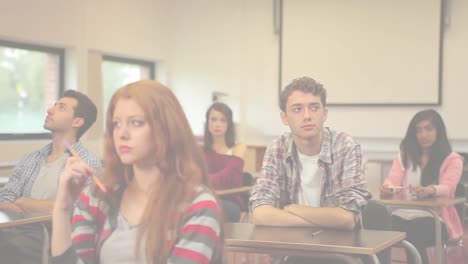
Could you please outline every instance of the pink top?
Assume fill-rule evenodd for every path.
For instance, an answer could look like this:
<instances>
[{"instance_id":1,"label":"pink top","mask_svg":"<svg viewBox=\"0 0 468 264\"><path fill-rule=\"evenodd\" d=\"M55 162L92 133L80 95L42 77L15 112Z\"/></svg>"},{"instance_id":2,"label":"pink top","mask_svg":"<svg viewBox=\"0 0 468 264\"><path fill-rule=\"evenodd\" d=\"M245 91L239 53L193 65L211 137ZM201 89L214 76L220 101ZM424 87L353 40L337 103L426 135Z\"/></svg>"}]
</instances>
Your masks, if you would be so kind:
<instances>
[{"instance_id":1,"label":"pink top","mask_svg":"<svg viewBox=\"0 0 468 264\"><path fill-rule=\"evenodd\" d=\"M436 191L436 195L445 198L454 198L457 185L459 182L462 174L463 166L463 157L453 151L452 153L448 155L440 167L439 178L439 184L434 186ZM440 209L440 214L446 225L449 236L452 239L459 239L463 234L463 228L458 214L454 206L449 206ZM403 167L400 153L397 158L393 162L393 164L388 176L384 182L384 184L399 186L406 186L408 181L408 170Z\"/></svg>"}]
</instances>

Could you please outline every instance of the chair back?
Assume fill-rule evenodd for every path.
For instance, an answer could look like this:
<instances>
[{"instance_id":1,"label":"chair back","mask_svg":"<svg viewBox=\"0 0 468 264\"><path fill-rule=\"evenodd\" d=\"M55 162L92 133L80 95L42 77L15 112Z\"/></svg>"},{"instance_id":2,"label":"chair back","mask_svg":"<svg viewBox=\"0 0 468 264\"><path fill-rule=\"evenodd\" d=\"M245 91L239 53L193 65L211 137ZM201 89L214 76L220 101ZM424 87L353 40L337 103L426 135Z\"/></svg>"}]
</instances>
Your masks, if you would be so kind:
<instances>
[{"instance_id":1,"label":"chair back","mask_svg":"<svg viewBox=\"0 0 468 264\"><path fill-rule=\"evenodd\" d=\"M243 186L252 186L254 183L253 177L250 173L246 172L245 171L242 175L243 179ZM250 192L244 192L241 194L242 196L244 207L241 208L242 211L247 212L249 211L248 204L249 206Z\"/></svg>"},{"instance_id":2,"label":"chair back","mask_svg":"<svg viewBox=\"0 0 468 264\"><path fill-rule=\"evenodd\" d=\"M468 183L468 153L464 152L457 153L462 156L464 160L463 165L462 178L461 176L460 183L465 184L463 183Z\"/></svg>"},{"instance_id":3,"label":"chair back","mask_svg":"<svg viewBox=\"0 0 468 264\"><path fill-rule=\"evenodd\" d=\"M390 208L386 205L376 200L368 200L367 206L365 208L362 214L362 222L364 229L374 230L378 230L391 231L392 229L392 213Z\"/></svg>"},{"instance_id":4,"label":"chair back","mask_svg":"<svg viewBox=\"0 0 468 264\"><path fill-rule=\"evenodd\" d=\"M386 205L376 200L370 199L362 213L362 223L364 229L373 230L392 231L392 213L390 208ZM391 263L391 253L390 249L388 249L376 254L381 264L387 264Z\"/></svg>"}]
</instances>

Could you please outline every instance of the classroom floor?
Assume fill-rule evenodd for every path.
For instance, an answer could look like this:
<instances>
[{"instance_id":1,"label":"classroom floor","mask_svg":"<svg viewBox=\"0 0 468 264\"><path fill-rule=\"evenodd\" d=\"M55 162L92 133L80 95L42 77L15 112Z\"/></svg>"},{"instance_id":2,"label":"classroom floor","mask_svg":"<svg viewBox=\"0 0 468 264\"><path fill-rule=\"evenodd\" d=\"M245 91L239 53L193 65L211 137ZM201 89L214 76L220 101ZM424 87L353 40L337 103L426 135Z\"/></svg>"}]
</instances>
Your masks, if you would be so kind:
<instances>
[{"instance_id":1,"label":"classroom floor","mask_svg":"<svg viewBox=\"0 0 468 264\"><path fill-rule=\"evenodd\" d=\"M445 264L468 264L468 223L466 223L464 229L464 236L463 247L457 246L453 246L448 249L447 261ZM236 253L228 252L227 255L227 264L242 264L247 263L270 264L269 256L265 255L253 254ZM392 249L392 264L401 264L406 263L406 260L404 252L402 249ZM429 255L434 254L434 252L429 248ZM430 257L430 261L435 259L434 257Z\"/></svg>"}]
</instances>

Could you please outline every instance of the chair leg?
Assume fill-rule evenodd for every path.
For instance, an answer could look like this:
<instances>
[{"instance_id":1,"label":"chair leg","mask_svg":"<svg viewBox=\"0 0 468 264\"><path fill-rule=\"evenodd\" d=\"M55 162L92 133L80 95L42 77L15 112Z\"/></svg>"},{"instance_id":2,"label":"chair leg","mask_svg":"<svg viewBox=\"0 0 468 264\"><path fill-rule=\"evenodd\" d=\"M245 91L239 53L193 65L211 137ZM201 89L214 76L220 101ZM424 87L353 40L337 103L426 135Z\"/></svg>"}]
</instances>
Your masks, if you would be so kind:
<instances>
[{"instance_id":1,"label":"chair leg","mask_svg":"<svg viewBox=\"0 0 468 264\"><path fill-rule=\"evenodd\" d=\"M49 253L50 241L50 237L49 233L47 229L44 225L42 225L44 241L43 239L42 257L42 259L41 264L48 264L49 262Z\"/></svg>"},{"instance_id":2,"label":"chair leg","mask_svg":"<svg viewBox=\"0 0 468 264\"><path fill-rule=\"evenodd\" d=\"M444 244L443 247L444 247L444 251L443 262L446 264L448 264L448 258L449 250L447 244Z\"/></svg>"},{"instance_id":3,"label":"chair leg","mask_svg":"<svg viewBox=\"0 0 468 264\"><path fill-rule=\"evenodd\" d=\"M444 261L446 264L450 264L448 262L450 252L452 249L460 247L462 249L464 249L463 240L463 238L458 239L460 240L454 241L448 241L443 244L444 250Z\"/></svg>"}]
</instances>

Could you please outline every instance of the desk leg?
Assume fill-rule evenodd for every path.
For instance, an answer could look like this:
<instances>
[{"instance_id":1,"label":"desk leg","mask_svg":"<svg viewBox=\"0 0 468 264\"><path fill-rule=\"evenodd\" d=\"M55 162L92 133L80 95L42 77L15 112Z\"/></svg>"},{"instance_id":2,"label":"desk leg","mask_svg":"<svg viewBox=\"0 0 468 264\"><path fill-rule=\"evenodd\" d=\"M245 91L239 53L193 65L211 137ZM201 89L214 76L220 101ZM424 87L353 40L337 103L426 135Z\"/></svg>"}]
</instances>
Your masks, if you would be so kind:
<instances>
[{"instance_id":1,"label":"desk leg","mask_svg":"<svg viewBox=\"0 0 468 264\"><path fill-rule=\"evenodd\" d=\"M371 259L373 263L378 264L380 264L380 262L377 256L378 255L373 254L372 256L371 254Z\"/></svg>"},{"instance_id":2,"label":"desk leg","mask_svg":"<svg viewBox=\"0 0 468 264\"><path fill-rule=\"evenodd\" d=\"M411 258L412 261L408 261L408 263L421 264L422 264L422 261L420 256L416 248L412 244L405 240L402 240L402 241L398 243L404 248L405 248L407 253L408 251L411 255L412 256L407 256L407 258Z\"/></svg>"},{"instance_id":3,"label":"desk leg","mask_svg":"<svg viewBox=\"0 0 468 264\"><path fill-rule=\"evenodd\" d=\"M431 213L433 215L435 224L435 237L436 235L435 244L435 251L436 263L438 264L442 264L442 255L443 251L442 242L442 237L441 224L439 214L432 209L427 209L427 211Z\"/></svg>"}]
</instances>

